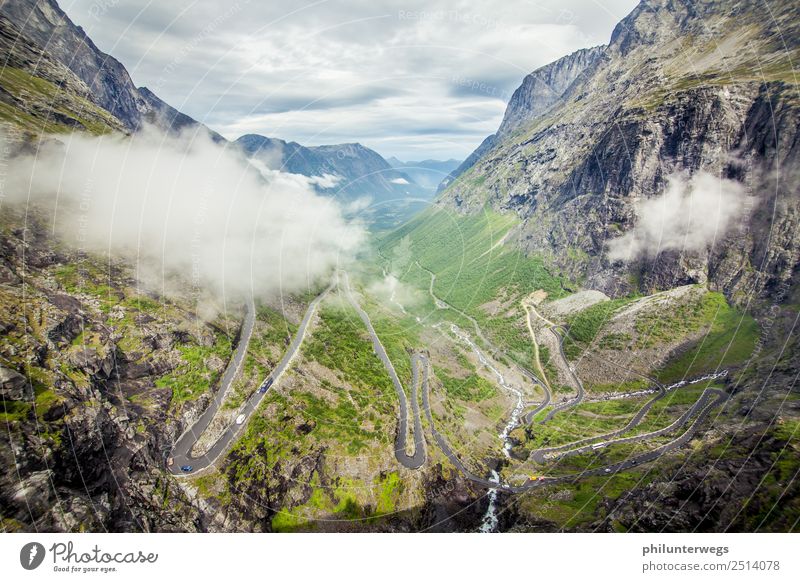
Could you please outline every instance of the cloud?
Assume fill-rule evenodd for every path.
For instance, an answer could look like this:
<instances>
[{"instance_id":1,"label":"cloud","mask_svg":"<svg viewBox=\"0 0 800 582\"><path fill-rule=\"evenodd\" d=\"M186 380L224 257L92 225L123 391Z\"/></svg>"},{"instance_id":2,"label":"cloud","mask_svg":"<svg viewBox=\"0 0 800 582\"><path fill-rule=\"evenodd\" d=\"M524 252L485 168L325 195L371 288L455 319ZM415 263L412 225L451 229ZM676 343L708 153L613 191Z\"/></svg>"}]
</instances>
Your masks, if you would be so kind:
<instances>
[{"instance_id":1,"label":"cloud","mask_svg":"<svg viewBox=\"0 0 800 582\"><path fill-rule=\"evenodd\" d=\"M409 183L406 179L402 178L397 178L390 180L391 183L401 185L408 185Z\"/></svg>"},{"instance_id":2,"label":"cloud","mask_svg":"<svg viewBox=\"0 0 800 582\"><path fill-rule=\"evenodd\" d=\"M363 228L347 221L335 200L317 195L306 177L269 170L261 176L234 150L219 146L205 138L192 140L168 137L151 129L131 137L111 135L95 138L77 134L49 139L35 156L18 157L8 171L3 195L8 202L35 203L52 213L52 226L65 243L80 250L125 256L135 263L139 279L152 280L155 272L165 290L177 274L201 293L241 297L252 293L262 297L281 291L304 290L327 275L337 263L350 257L363 240Z\"/></svg>"},{"instance_id":3,"label":"cloud","mask_svg":"<svg viewBox=\"0 0 800 582\"><path fill-rule=\"evenodd\" d=\"M333 174L325 173L320 176L306 176L302 174L298 174L283 172L274 168L283 166L282 158L276 161L274 154L276 149L261 148L258 157L252 157L247 159L248 163L258 170L261 175L269 182L276 180L281 180L285 181L290 180L302 187L317 187L321 189L329 189L333 188L342 181L343 177ZM264 157L266 154L266 162Z\"/></svg>"},{"instance_id":4,"label":"cloud","mask_svg":"<svg viewBox=\"0 0 800 582\"><path fill-rule=\"evenodd\" d=\"M615 24L634 7L638 0L490 0L479 3L462 0L407 0L399 4L390 0L297 3L286 0L236 0L222 9L215 0L178 0L157 3L101 2L94 0L62 0L62 8L100 47L126 64L137 85L146 85L166 101L232 139L244 133L258 133L312 145L359 141L383 154L408 159L464 157L499 126L507 100L527 73L576 49L607 42Z\"/></svg>"},{"instance_id":5,"label":"cloud","mask_svg":"<svg viewBox=\"0 0 800 582\"><path fill-rule=\"evenodd\" d=\"M680 174L675 174L667 178L667 188L661 196L640 201L636 206L637 221L635 227L621 237L610 241L607 246L608 256L611 260L631 261L639 257L654 257L660 252L669 250L700 251L712 245L730 229L741 215L746 201L746 191L741 183L726 179L722 179L701 170L690 178Z\"/></svg>"}]
</instances>

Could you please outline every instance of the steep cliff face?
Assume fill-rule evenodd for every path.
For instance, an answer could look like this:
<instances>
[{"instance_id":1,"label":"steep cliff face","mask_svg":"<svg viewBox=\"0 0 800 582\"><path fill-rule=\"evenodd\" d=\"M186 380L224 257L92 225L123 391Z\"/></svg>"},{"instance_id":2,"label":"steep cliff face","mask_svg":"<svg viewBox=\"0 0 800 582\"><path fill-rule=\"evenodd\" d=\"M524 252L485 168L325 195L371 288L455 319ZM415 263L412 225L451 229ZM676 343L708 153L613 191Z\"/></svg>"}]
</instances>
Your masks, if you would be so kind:
<instances>
[{"instance_id":1,"label":"steep cliff face","mask_svg":"<svg viewBox=\"0 0 800 582\"><path fill-rule=\"evenodd\" d=\"M178 402L158 379L181 366L182 349L219 340L213 325L180 315L190 304L184 303L168 323L157 317L158 308L172 309L154 295L138 295L130 289L131 271L118 263L103 267L95 259L57 245L34 206L23 211L6 204L0 223L0 375L1 386L0 419L5 429L0 437L0 462L4 468L0 481L0 523L4 531L105 531L196 530L199 513L183 491L163 474L165 450L190 419L206 406L209 396ZM19 227L26 212L26 228Z\"/></svg>"},{"instance_id":2,"label":"steep cliff face","mask_svg":"<svg viewBox=\"0 0 800 582\"><path fill-rule=\"evenodd\" d=\"M4 56L4 64L0 79L0 122L18 134L25 132L36 133L69 130L81 130L93 133L125 130L122 122L105 110L95 102L89 87L70 70L23 36L15 25L4 16L0 14L0 51Z\"/></svg>"},{"instance_id":3,"label":"steep cliff face","mask_svg":"<svg viewBox=\"0 0 800 582\"><path fill-rule=\"evenodd\" d=\"M519 127L543 115L546 111L564 100L570 89L577 80L590 74L595 66L603 58L605 46L580 50L542 67L525 77L522 84L513 94L497 133L487 137L476 150L441 183L440 190L445 188L461 175L468 170L503 139Z\"/></svg>"},{"instance_id":4,"label":"steep cliff face","mask_svg":"<svg viewBox=\"0 0 800 582\"><path fill-rule=\"evenodd\" d=\"M570 88L575 82L592 74L595 66L603 57L605 52L604 47L595 47L580 50L538 69L526 77L512 96L497 134L499 138L509 135L520 126L542 115L549 109L568 97Z\"/></svg>"},{"instance_id":5,"label":"steep cliff face","mask_svg":"<svg viewBox=\"0 0 800 582\"><path fill-rule=\"evenodd\" d=\"M468 212L486 205L519 214L524 220L512 240L529 252L540 254L575 280L617 295L639 289L644 291L706 280L735 300L755 292L764 295L791 276L799 258L798 215L798 84L790 64L798 59L797 7L791 2L775 3L771 18L764 18L757 2L722 3L663 0L641 4L615 28L609 45L559 60L537 81L527 80L515 94L500 131L472 167L441 194L442 202ZM642 224L639 203L664 196L670 176L683 175L687 180L701 172L740 183L746 193L732 222L705 244L652 249L623 259L609 254L609 244ZM551 82L559 98L546 107L539 84ZM556 73L556 63L573 63L563 74Z\"/></svg>"},{"instance_id":6,"label":"steep cliff face","mask_svg":"<svg viewBox=\"0 0 800 582\"><path fill-rule=\"evenodd\" d=\"M208 131L214 141L221 141L221 137L190 117L176 111L146 89L137 89L125 67L116 59L100 50L86 34L82 28L74 24L54 0L4 0L0 5L0 14L6 17L18 30L20 41L27 45L33 45L50 59L62 64L88 87L92 102L109 113L121 123L125 130L134 131L140 128L144 122L150 122L168 132L194 128L201 131Z\"/></svg>"}]
</instances>

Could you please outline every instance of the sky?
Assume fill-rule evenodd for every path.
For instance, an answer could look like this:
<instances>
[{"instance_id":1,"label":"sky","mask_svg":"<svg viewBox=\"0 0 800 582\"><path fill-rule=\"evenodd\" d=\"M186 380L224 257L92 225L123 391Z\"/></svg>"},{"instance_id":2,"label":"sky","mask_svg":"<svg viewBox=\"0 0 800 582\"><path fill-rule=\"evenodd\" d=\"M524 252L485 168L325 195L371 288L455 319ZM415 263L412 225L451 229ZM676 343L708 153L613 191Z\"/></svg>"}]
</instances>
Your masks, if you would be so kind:
<instances>
[{"instance_id":1,"label":"sky","mask_svg":"<svg viewBox=\"0 0 800 582\"><path fill-rule=\"evenodd\" d=\"M487 136L496 131L512 93L529 72L578 49L607 43L615 24L637 4L637 0L575 0L407 1L233 0L224 3L217 0L61 0L61 6L75 23L82 26L98 47L124 63L137 86L147 86L162 99L232 140L250 132L311 145L359 142L383 154L405 160L464 158Z\"/></svg>"}]
</instances>

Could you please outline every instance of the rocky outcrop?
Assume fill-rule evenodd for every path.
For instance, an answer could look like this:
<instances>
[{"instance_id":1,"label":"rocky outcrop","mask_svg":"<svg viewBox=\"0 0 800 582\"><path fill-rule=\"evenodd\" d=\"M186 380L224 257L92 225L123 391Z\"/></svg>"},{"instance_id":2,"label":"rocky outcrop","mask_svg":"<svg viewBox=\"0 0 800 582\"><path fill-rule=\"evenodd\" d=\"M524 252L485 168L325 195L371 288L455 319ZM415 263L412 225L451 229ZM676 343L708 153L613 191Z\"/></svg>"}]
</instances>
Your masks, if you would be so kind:
<instances>
[{"instance_id":1,"label":"rocky outcrop","mask_svg":"<svg viewBox=\"0 0 800 582\"><path fill-rule=\"evenodd\" d=\"M32 399L33 394L27 379L22 374L0 365L0 396L4 400L28 400Z\"/></svg>"},{"instance_id":2,"label":"rocky outcrop","mask_svg":"<svg viewBox=\"0 0 800 582\"><path fill-rule=\"evenodd\" d=\"M528 252L544 256L554 267L576 281L616 296L636 290L647 292L705 280L735 301L754 294L767 297L772 289L790 279L800 257L798 189L800 166L797 129L800 121L800 104L791 64L800 56L800 35L785 33L796 30L796 4L776 2L774 19L762 19L758 3L750 0L733 7L724 2L660 0L643 3L617 26L609 45L570 55L532 74L515 93L499 132L476 152L477 161L441 194L441 202L464 212L478 211L486 203L503 212L515 212L523 221L514 239ZM733 226L702 245L641 254L622 261L609 255L609 244L639 225L638 203L664 195L668 176L692 176L700 172L739 182L747 193Z\"/></svg>"},{"instance_id":3,"label":"rocky outcrop","mask_svg":"<svg viewBox=\"0 0 800 582\"><path fill-rule=\"evenodd\" d=\"M90 88L68 68L54 58L38 44L21 33L18 27L2 13L5 5L0 5L0 50L4 56L4 68L0 78L0 102L18 113L10 118L4 117L4 121L11 122L25 130L49 130L59 126L99 133L112 130L124 130L123 123L105 110L95 101ZM5 266L0 265L0 281L6 281L10 278Z\"/></svg>"},{"instance_id":4,"label":"rocky outcrop","mask_svg":"<svg viewBox=\"0 0 800 582\"><path fill-rule=\"evenodd\" d=\"M542 67L525 77L521 85L512 95L497 134L498 139L502 139L512 133L521 126L545 114L550 108L568 98L572 86L581 78L588 78L594 71L594 66L605 57L605 47L601 46L579 50L556 61Z\"/></svg>"}]
</instances>

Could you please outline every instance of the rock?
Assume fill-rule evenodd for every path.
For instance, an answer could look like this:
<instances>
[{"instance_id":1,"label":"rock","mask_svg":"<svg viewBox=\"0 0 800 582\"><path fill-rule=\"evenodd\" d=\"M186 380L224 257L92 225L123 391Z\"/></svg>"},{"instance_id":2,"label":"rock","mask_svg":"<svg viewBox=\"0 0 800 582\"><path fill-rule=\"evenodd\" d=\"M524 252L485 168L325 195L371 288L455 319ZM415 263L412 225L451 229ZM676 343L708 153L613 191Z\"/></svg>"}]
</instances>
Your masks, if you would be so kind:
<instances>
[{"instance_id":1,"label":"rock","mask_svg":"<svg viewBox=\"0 0 800 582\"><path fill-rule=\"evenodd\" d=\"M641 4L619 24L608 46L579 51L532 72L511 98L501 128L470 157L467 179L451 180L441 194L441 203L461 213L481 212L487 202L497 211L514 213L523 220L513 234L524 251L541 256L568 277L614 297L706 281L735 302L756 293L767 299L771 290L790 279L800 260L800 198L796 195L800 161L797 151L800 135L800 108L793 86L781 80L752 81L744 77L721 82L720 63L711 58L698 69L675 67L677 45L665 37L666 32L690 41L699 54L712 46L736 45L740 34L763 38L779 37L777 26L760 18L752 3L744 4L736 15L736 26L720 26L730 17L731 7L721 2L692 3L657 0ZM607 244L641 226L640 203L664 195L668 176L697 176L700 172L739 183L741 211L725 231L721 228L712 238L660 252L656 245L627 260L611 259ZM717 54L729 70L756 70L759 62L776 61L789 67L785 50L763 46L751 53L729 49ZM792 18L791 3L781 3L775 22ZM786 50L799 50L797 37ZM769 169L781 167L780 177ZM680 226L667 225L667 234Z\"/></svg>"},{"instance_id":2,"label":"rock","mask_svg":"<svg viewBox=\"0 0 800 582\"><path fill-rule=\"evenodd\" d=\"M55 344L65 343L69 343L81 334L83 330L83 318L79 315L75 313L69 313L66 317L47 331L47 338Z\"/></svg>"},{"instance_id":3,"label":"rock","mask_svg":"<svg viewBox=\"0 0 800 582\"><path fill-rule=\"evenodd\" d=\"M6 400L33 400L33 391L26 377L19 373L6 367L0 366L0 396Z\"/></svg>"},{"instance_id":4,"label":"rock","mask_svg":"<svg viewBox=\"0 0 800 582\"><path fill-rule=\"evenodd\" d=\"M53 501L54 493L50 484L53 474L51 470L46 470L32 473L20 482L18 484L13 494L13 499L19 507L25 507L35 519L48 511Z\"/></svg>"}]
</instances>

